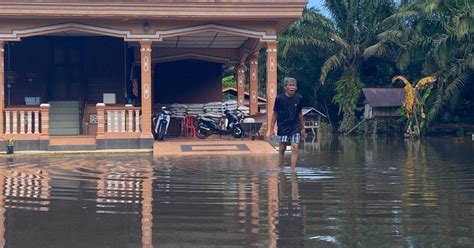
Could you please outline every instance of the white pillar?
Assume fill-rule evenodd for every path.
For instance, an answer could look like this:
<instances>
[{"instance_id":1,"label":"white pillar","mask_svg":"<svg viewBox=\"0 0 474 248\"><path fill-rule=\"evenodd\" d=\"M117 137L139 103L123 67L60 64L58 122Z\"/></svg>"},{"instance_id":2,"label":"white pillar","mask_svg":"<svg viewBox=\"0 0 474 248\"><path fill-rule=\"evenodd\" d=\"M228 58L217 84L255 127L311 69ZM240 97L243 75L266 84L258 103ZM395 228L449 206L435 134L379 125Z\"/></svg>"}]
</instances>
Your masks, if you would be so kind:
<instances>
[{"instance_id":1,"label":"white pillar","mask_svg":"<svg viewBox=\"0 0 474 248\"><path fill-rule=\"evenodd\" d=\"M35 134L39 134L39 111L34 111L34 132Z\"/></svg>"},{"instance_id":2,"label":"white pillar","mask_svg":"<svg viewBox=\"0 0 474 248\"><path fill-rule=\"evenodd\" d=\"M32 111L28 111L28 118L27 123L28 121L27 126L27 133L30 134L32 133L32 113L33 113Z\"/></svg>"}]
</instances>

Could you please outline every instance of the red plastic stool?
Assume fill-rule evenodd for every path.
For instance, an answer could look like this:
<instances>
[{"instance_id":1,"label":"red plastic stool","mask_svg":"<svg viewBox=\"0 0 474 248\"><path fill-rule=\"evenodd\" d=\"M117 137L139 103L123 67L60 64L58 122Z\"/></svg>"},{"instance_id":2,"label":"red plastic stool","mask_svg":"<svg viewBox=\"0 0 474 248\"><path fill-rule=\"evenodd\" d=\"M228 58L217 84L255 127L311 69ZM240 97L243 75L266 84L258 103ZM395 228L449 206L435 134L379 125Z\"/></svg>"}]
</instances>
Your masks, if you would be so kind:
<instances>
[{"instance_id":1,"label":"red plastic stool","mask_svg":"<svg viewBox=\"0 0 474 248\"><path fill-rule=\"evenodd\" d=\"M191 135L194 139L196 136L196 128L195 123L197 119L196 116L192 115L186 115L184 119L183 132L184 130L184 136L187 137Z\"/></svg>"}]
</instances>

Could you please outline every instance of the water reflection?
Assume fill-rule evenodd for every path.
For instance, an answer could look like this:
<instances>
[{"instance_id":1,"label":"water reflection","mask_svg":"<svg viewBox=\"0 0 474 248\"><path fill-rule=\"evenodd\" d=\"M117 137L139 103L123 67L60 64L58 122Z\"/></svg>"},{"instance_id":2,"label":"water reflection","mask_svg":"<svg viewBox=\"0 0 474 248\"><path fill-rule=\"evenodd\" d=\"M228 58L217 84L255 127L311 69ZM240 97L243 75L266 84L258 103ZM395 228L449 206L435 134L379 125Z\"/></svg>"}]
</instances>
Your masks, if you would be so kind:
<instances>
[{"instance_id":1,"label":"water reflection","mask_svg":"<svg viewBox=\"0 0 474 248\"><path fill-rule=\"evenodd\" d=\"M303 217L304 215L302 207L300 203L299 186L298 188L297 174L294 170L288 176L283 172L279 172L280 183L278 196L279 194L278 223L278 247L304 247L304 222Z\"/></svg>"},{"instance_id":2,"label":"water reflection","mask_svg":"<svg viewBox=\"0 0 474 248\"><path fill-rule=\"evenodd\" d=\"M473 144L443 140L425 140L414 142L388 138L370 139L355 139L337 138L315 144L307 142L300 155L299 167L295 170L278 167L278 158L221 156L175 158L171 157L155 160L150 156L45 156L0 158L0 247L426 247L473 247L474 191Z\"/></svg>"}]
</instances>

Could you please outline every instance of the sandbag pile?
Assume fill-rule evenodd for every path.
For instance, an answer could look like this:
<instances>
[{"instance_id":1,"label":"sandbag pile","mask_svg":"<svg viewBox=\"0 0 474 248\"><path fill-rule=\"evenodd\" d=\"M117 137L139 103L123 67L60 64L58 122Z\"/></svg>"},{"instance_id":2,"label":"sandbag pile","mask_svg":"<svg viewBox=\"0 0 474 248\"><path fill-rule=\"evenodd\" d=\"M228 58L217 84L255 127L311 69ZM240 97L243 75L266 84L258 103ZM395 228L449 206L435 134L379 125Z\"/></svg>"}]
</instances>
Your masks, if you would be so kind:
<instances>
[{"instance_id":1,"label":"sandbag pile","mask_svg":"<svg viewBox=\"0 0 474 248\"><path fill-rule=\"evenodd\" d=\"M208 117L214 118L218 118L222 117L223 113L222 104L222 102L209 102L211 103L207 103L203 106L205 114L204 115Z\"/></svg>"},{"instance_id":2,"label":"sandbag pile","mask_svg":"<svg viewBox=\"0 0 474 248\"><path fill-rule=\"evenodd\" d=\"M196 115L196 116L204 113L204 109L203 108L204 104L187 104L188 108L187 109L187 114L190 115Z\"/></svg>"},{"instance_id":3,"label":"sandbag pile","mask_svg":"<svg viewBox=\"0 0 474 248\"><path fill-rule=\"evenodd\" d=\"M249 107L245 106L239 106L238 109L239 110L245 114L247 117L250 113L250 111Z\"/></svg>"},{"instance_id":4,"label":"sandbag pile","mask_svg":"<svg viewBox=\"0 0 474 248\"><path fill-rule=\"evenodd\" d=\"M184 104L175 103L171 105L172 113L172 115L170 116L177 118L184 118L187 113L187 110L188 106Z\"/></svg>"},{"instance_id":5,"label":"sandbag pile","mask_svg":"<svg viewBox=\"0 0 474 248\"><path fill-rule=\"evenodd\" d=\"M219 118L223 116L226 109L230 111L238 110L242 111L245 115L249 115L249 108L245 106L238 107L237 100L228 100L224 102L211 102L203 104L199 103L189 104L174 103L169 106L172 112L171 117L179 118L183 118L187 115L192 115L196 116L200 115L204 115L212 117ZM160 111L157 108L156 111Z\"/></svg>"},{"instance_id":6,"label":"sandbag pile","mask_svg":"<svg viewBox=\"0 0 474 248\"><path fill-rule=\"evenodd\" d=\"M237 101L235 100L228 100L222 103L222 107L225 111L225 109L232 111L232 110L236 110L237 108Z\"/></svg>"}]
</instances>

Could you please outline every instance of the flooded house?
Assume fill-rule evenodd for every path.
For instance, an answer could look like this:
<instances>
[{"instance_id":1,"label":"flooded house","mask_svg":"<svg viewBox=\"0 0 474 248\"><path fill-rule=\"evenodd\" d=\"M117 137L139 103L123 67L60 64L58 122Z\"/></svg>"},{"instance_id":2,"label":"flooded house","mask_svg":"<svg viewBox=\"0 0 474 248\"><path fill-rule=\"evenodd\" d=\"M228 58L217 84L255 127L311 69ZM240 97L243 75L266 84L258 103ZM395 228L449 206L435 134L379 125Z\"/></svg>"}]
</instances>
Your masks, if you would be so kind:
<instances>
[{"instance_id":1,"label":"flooded house","mask_svg":"<svg viewBox=\"0 0 474 248\"><path fill-rule=\"evenodd\" d=\"M250 96L257 96L258 86L258 52L266 47L267 109L272 109L277 92L277 36L301 16L306 0L280 0L258 1L243 0L223 1L182 0L178 1L151 0L133 1L72 1L50 0L40 2L23 0L19 1L0 0L0 101L0 132L3 144L6 139L14 138L16 150L85 150L127 148L149 149L153 146L152 125L152 113L154 104L189 103L204 103L222 100L222 69L231 66L238 66L238 103L243 106L246 77L249 82ZM250 97L249 109L252 114L258 112L258 97ZM249 74L245 75L244 65L249 68ZM266 118L271 119L271 111Z\"/></svg>"}]
</instances>

